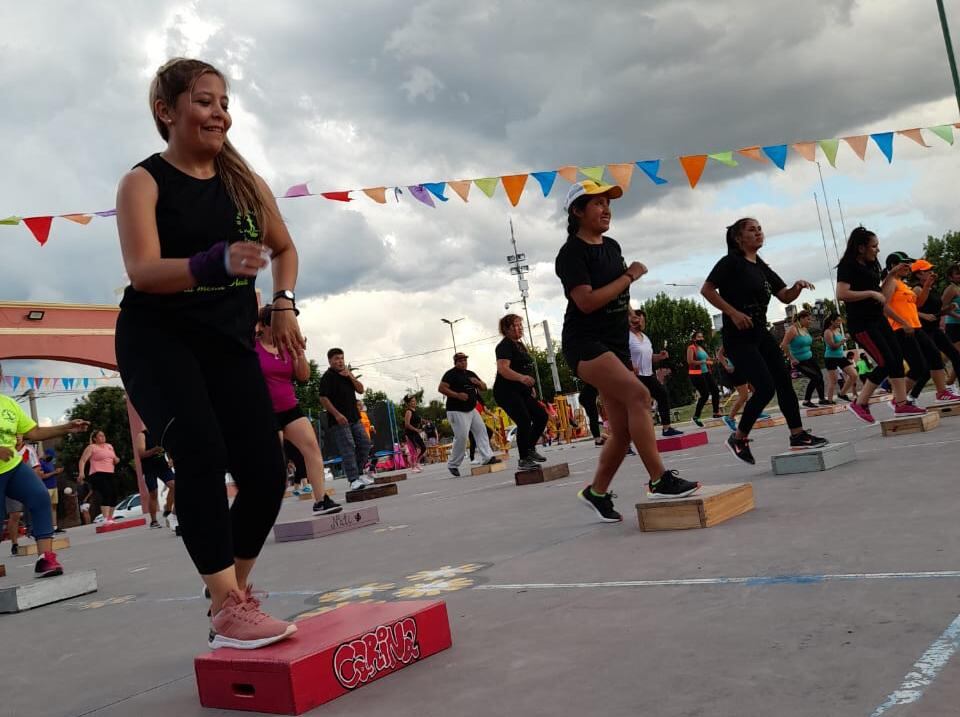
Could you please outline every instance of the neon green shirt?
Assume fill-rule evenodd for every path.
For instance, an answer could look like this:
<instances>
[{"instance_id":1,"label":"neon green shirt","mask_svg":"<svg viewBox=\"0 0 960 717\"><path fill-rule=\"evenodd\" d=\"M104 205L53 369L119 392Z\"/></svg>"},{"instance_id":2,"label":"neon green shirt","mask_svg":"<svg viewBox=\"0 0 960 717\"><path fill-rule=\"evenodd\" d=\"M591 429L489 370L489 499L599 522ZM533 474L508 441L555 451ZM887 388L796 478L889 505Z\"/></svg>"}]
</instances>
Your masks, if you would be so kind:
<instances>
[{"instance_id":1,"label":"neon green shirt","mask_svg":"<svg viewBox=\"0 0 960 717\"><path fill-rule=\"evenodd\" d=\"M37 425L20 407L17 403L7 396L0 395L0 447L12 449L14 455L8 460L0 462L0 474L5 473L15 468L22 460L20 453L15 450L17 435L22 435L27 433Z\"/></svg>"}]
</instances>

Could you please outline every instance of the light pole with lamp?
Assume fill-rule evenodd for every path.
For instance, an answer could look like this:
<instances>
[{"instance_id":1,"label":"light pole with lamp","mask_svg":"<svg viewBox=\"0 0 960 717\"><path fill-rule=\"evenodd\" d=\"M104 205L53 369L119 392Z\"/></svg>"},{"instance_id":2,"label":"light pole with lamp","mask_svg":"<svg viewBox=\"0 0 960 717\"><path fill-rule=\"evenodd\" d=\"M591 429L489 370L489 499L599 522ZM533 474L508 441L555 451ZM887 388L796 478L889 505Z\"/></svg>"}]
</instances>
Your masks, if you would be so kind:
<instances>
[{"instance_id":1,"label":"light pole with lamp","mask_svg":"<svg viewBox=\"0 0 960 717\"><path fill-rule=\"evenodd\" d=\"M454 328L454 324L455 324L465 319L462 317L455 320L449 320L445 318L441 318L441 322L448 324L450 328L454 351L456 354L457 348L455 338Z\"/></svg>"}]
</instances>

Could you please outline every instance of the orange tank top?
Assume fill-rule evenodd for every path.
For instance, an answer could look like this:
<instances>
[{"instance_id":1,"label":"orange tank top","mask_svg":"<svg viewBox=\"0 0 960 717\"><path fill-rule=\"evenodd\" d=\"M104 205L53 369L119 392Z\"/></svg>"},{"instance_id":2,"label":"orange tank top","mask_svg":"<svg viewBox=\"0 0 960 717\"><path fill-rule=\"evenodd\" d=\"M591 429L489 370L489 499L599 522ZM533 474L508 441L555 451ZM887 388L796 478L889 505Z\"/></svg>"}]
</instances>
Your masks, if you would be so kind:
<instances>
[{"instance_id":1,"label":"orange tank top","mask_svg":"<svg viewBox=\"0 0 960 717\"><path fill-rule=\"evenodd\" d=\"M916 295L905 283L898 279L895 282L894 291L888 302L888 307L914 328L921 328L921 323L919 319ZM894 330L902 329L902 325L889 316L888 321Z\"/></svg>"}]
</instances>

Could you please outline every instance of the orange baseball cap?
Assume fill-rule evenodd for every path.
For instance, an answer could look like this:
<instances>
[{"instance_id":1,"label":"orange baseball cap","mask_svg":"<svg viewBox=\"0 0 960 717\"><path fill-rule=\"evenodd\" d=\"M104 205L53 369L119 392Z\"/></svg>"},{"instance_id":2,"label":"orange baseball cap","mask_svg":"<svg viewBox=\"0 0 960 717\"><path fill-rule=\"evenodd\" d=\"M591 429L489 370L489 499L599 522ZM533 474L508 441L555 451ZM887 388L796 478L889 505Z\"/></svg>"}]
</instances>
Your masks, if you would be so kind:
<instances>
[{"instance_id":1,"label":"orange baseball cap","mask_svg":"<svg viewBox=\"0 0 960 717\"><path fill-rule=\"evenodd\" d=\"M935 267L930 262L924 259L918 259L911 264L911 271L915 272L918 271L925 271L933 269Z\"/></svg>"}]
</instances>

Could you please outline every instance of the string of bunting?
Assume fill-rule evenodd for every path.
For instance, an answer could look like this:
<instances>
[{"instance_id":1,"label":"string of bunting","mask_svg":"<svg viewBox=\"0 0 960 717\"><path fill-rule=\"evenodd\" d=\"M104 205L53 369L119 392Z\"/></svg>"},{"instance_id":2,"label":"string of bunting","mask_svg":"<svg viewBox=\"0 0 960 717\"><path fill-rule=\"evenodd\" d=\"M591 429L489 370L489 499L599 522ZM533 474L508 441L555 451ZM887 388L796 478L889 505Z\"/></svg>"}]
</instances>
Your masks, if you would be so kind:
<instances>
[{"instance_id":1,"label":"string of bunting","mask_svg":"<svg viewBox=\"0 0 960 717\"><path fill-rule=\"evenodd\" d=\"M88 389L96 387L118 379L119 373L113 376L93 377L43 377L4 375L2 382L15 391L21 388L38 390L42 389L55 390L59 387L63 390Z\"/></svg>"},{"instance_id":2,"label":"string of bunting","mask_svg":"<svg viewBox=\"0 0 960 717\"><path fill-rule=\"evenodd\" d=\"M924 135L924 130L953 146L955 128L960 128L960 122L932 126L785 144L745 147L740 149L703 154L690 154L676 157L691 187L695 189L710 162L732 168L738 165L737 155L762 163L769 163L785 171L790 148L809 162L816 162L818 149L834 169L841 143L846 144L861 161L865 161L871 139L890 164L894 159L894 136L906 138L926 148L930 147ZM665 185L669 181L660 175L661 159L639 161L580 167L571 165L552 170L469 179L428 182L406 186L406 190L419 202L431 207L449 200L448 189L467 202L474 185L488 198L493 198L501 185L513 207L518 204L531 176L537 182L544 198L549 196L558 176L571 183L578 181L579 175L601 182L606 175L628 192L636 168L654 185ZM25 217L15 215L0 219L0 225L16 226L23 223L42 246L47 242L54 217L83 225L89 224L94 217L107 218L117 215L115 208L104 211ZM291 186L279 199L291 199L312 196L320 196L330 201L349 202L356 198L351 194L362 193L377 204L386 204L389 191L398 202L405 188L384 186L314 193L310 191L307 182Z\"/></svg>"}]
</instances>

